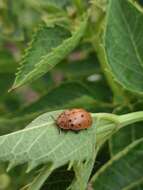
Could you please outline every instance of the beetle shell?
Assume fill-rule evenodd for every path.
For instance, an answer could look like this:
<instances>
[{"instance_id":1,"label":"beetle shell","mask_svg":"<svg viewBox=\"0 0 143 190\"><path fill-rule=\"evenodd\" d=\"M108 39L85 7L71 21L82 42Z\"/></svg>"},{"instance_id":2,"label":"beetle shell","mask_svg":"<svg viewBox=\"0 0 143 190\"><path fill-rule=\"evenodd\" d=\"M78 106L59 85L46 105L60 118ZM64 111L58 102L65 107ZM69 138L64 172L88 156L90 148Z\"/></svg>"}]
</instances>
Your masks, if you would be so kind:
<instances>
[{"instance_id":1,"label":"beetle shell","mask_svg":"<svg viewBox=\"0 0 143 190\"><path fill-rule=\"evenodd\" d=\"M70 109L72 110L67 110L60 114L58 118L57 119L56 123L58 127L66 130L72 130L76 131L84 129L90 128L92 124L92 118L90 114L91 113L89 113L83 109Z\"/></svg>"}]
</instances>

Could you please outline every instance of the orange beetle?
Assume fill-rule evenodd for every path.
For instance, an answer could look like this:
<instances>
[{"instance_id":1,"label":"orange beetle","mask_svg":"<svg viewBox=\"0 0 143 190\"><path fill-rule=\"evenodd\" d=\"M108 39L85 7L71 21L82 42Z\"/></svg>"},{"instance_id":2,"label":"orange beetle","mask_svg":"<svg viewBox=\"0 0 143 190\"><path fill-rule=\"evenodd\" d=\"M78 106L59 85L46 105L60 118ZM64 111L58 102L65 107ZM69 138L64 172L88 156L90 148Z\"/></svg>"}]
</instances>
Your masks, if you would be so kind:
<instances>
[{"instance_id":1,"label":"orange beetle","mask_svg":"<svg viewBox=\"0 0 143 190\"><path fill-rule=\"evenodd\" d=\"M91 114L86 111L87 110L81 109L70 109L72 110L67 110L60 114L56 121L57 126L62 129L69 130L79 131L80 130L90 128L92 124L92 119Z\"/></svg>"}]
</instances>

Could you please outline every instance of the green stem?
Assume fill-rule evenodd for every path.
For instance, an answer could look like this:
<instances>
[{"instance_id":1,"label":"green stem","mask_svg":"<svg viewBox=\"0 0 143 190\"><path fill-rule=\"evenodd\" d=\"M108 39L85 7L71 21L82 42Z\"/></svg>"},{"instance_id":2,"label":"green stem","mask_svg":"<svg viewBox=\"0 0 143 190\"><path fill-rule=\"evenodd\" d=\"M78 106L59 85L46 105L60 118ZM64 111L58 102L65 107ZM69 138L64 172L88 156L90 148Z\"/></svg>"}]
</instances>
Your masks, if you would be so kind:
<instances>
[{"instance_id":1,"label":"green stem","mask_svg":"<svg viewBox=\"0 0 143 190\"><path fill-rule=\"evenodd\" d=\"M106 78L107 82L108 83L110 87L114 97L114 101L118 103L122 102L123 101L124 93L120 86L114 81L112 74L109 69L107 65L107 60L105 51L103 47L103 46L99 40L96 40L92 42L92 44L97 54L97 56L99 60L101 68Z\"/></svg>"},{"instance_id":2,"label":"green stem","mask_svg":"<svg viewBox=\"0 0 143 190\"><path fill-rule=\"evenodd\" d=\"M120 129L134 123L143 121L143 111L137 111L139 112L127 113L129 114L119 115L120 116L113 114L101 113L97 113L92 115L94 119L98 120L100 119L102 123L97 124L97 129L96 133L97 137L97 142L103 142L102 144L116 132ZM104 119L104 123L103 121ZM106 120L106 124L105 122Z\"/></svg>"},{"instance_id":3,"label":"green stem","mask_svg":"<svg viewBox=\"0 0 143 190\"><path fill-rule=\"evenodd\" d=\"M101 119L105 120L109 122L110 120L110 123L102 125L103 126L100 126L98 130L100 131L100 130L104 132L107 128L107 130L112 128L112 126L116 124L116 126L119 122L119 129L128 125L138 122L143 121L143 111L136 111L138 112L134 112L122 115L118 115L107 113L98 113L92 114L93 118L96 119Z\"/></svg>"},{"instance_id":4,"label":"green stem","mask_svg":"<svg viewBox=\"0 0 143 190\"><path fill-rule=\"evenodd\" d=\"M119 116L119 120L121 124L121 128L134 123L143 121L143 111L137 111L139 112L135 112L126 114Z\"/></svg>"}]
</instances>

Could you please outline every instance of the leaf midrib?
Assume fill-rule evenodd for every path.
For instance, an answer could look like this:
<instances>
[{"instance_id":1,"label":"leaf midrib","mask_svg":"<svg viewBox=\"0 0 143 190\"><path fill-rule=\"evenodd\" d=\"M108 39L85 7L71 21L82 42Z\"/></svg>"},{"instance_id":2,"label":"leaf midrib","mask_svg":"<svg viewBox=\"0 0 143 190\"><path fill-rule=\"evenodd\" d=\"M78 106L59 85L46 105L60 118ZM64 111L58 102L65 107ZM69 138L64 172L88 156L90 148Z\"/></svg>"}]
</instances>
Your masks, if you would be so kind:
<instances>
[{"instance_id":1,"label":"leaf midrib","mask_svg":"<svg viewBox=\"0 0 143 190\"><path fill-rule=\"evenodd\" d=\"M10 133L2 136L0 136L0 139L2 137L3 139L4 137L7 138L9 136L17 134L26 132L27 131L33 130L33 128L37 128L35 129L39 128L49 125L53 126L52 125L52 123L54 127L54 122L52 121L53 122L48 122L44 124L36 126L31 126L15 132L14 133ZM47 127L47 129L48 129L48 128ZM50 129L50 128L49 127L49 129ZM5 140L6 139L4 139L4 140Z\"/></svg>"},{"instance_id":2,"label":"leaf midrib","mask_svg":"<svg viewBox=\"0 0 143 190\"><path fill-rule=\"evenodd\" d=\"M104 165L95 175L91 180L93 183L100 175L101 174L109 167L111 166L113 162L118 160L129 153L130 151L131 150L135 147L142 142L143 142L143 138L136 140L128 146L123 150L117 154Z\"/></svg>"},{"instance_id":3,"label":"leaf midrib","mask_svg":"<svg viewBox=\"0 0 143 190\"><path fill-rule=\"evenodd\" d=\"M43 158L48 156L56 150L66 142L67 138L65 137L62 142L61 142L53 149L45 155L38 158L38 159L32 161L37 161ZM30 146L28 149L28 150L21 152L19 153L21 154L26 153L28 154L30 150L37 141L38 138L39 140L39 136L40 138L47 129L48 131L48 127L46 127L43 133L43 130L42 133L40 133ZM70 156L79 150L84 146L87 144L90 144L89 140L87 139L85 143L78 147L73 151L72 150L71 154L67 154L69 155L62 158L65 159L65 158ZM39 126L35 127L37 126L26 128L27 129L23 129L23 132L31 130L33 130L33 128L40 128L51 124L54 122L48 122L50 123L43 124ZM24 133L22 133L21 137L13 148L11 152L12 155L14 155L14 151L17 146L20 142L24 135ZM5 143L4 142L10 134L6 135L5 135L4 139L3 139L1 144ZM15 132L14 134L19 133L21 133L21 131L17 131L19 132ZM16 154L15 156L15 160L16 158L18 154ZM8 156L6 155L8 154L4 155L4 156Z\"/></svg>"}]
</instances>

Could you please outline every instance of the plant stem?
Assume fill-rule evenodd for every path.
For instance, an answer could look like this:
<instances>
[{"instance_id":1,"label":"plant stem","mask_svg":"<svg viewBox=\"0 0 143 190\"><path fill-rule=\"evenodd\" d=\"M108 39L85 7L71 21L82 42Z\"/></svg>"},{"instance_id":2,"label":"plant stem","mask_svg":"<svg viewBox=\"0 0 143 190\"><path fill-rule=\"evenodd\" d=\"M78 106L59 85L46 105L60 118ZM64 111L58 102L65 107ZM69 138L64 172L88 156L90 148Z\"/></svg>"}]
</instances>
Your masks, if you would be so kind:
<instances>
[{"instance_id":1,"label":"plant stem","mask_svg":"<svg viewBox=\"0 0 143 190\"><path fill-rule=\"evenodd\" d=\"M119 120L121 124L121 128L134 123L143 121L143 111L137 111L139 112L135 112L126 114L119 116Z\"/></svg>"},{"instance_id":2,"label":"plant stem","mask_svg":"<svg viewBox=\"0 0 143 190\"><path fill-rule=\"evenodd\" d=\"M120 129L134 123L138 122L143 121L143 111L137 111L139 112L127 113L129 114L119 115L120 116L113 114L101 113L97 113L93 114L93 118L97 120L101 119L100 120L99 126L97 123L97 132L96 130L97 140L99 142L104 142L109 138L116 132ZM115 120L118 120L116 121L118 122L114 121ZM113 121L113 117L114 119ZM104 119L104 123L103 121Z\"/></svg>"},{"instance_id":3,"label":"plant stem","mask_svg":"<svg viewBox=\"0 0 143 190\"><path fill-rule=\"evenodd\" d=\"M104 1L97 1L95 0L90 9L89 13L90 13L89 17L91 18L90 29L90 37L91 37L90 41L93 47L97 54L97 56L99 60L101 68L105 76L113 94L114 98L114 102L118 104L122 103L124 101L125 97L123 89L122 90L120 86L117 82L116 83L114 79L107 63L107 58L103 42L104 41L105 29L105 25L107 21L107 5L105 2L105 10L102 10L103 2ZM94 21L92 21L92 18L93 16L98 18L98 20ZM93 12L97 12L96 15L94 15L95 13ZM106 9L106 13L104 12ZM101 9L101 10L99 9L100 7Z\"/></svg>"},{"instance_id":4,"label":"plant stem","mask_svg":"<svg viewBox=\"0 0 143 190\"><path fill-rule=\"evenodd\" d=\"M112 74L107 65L107 61L106 54L104 50L103 46L100 41L96 39L96 40L92 42L92 44L97 54L97 56L99 60L101 68L106 78L107 82L108 83L110 87L114 97L114 101L117 103L119 103L123 102L124 97L124 93L120 86L114 81Z\"/></svg>"},{"instance_id":5,"label":"plant stem","mask_svg":"<svg viewBox=\"0 0 143 190\"><path fill-rule=\"evenodd\" d=\"M93 118L96 119L100 119L100 120L102 119L108 121L108 124L106 124L102 125L101 129L104 131L105 131L107 127L107 130L111 128L110 125L111 127L114 123L114 125L119 123L119 129L128 125L138 122L143 121L143 111L138 111L136 112L129 113L127 114L119 115L107 113L98 113L92 114ZM109 122L110 120L110 124Z\"/></svg>"}]
</instances>

